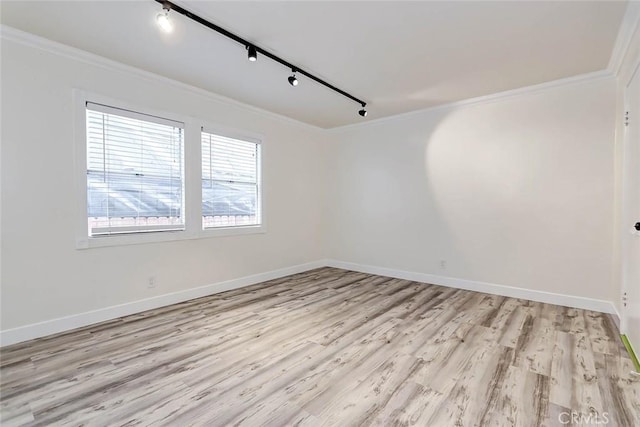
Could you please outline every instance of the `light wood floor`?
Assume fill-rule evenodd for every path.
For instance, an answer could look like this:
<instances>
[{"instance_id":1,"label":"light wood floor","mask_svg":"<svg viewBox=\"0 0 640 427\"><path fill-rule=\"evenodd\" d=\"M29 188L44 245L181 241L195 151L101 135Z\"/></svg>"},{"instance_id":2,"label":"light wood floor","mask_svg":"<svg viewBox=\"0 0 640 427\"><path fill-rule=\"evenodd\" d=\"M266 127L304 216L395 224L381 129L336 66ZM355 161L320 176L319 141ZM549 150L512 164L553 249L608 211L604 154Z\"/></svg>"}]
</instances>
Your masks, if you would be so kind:
<instances>
[{"instance_id":1,"label":"light wood floor","mask_svg":"<svg viewBox=\"0 0 640 427\"><path fill-rule=\"evenodd\" d=\"M324 268L104 323L52 337L4 348L1 353L1 395L2 425L83 425L87 426L146 425L346 426L355 425L479 426L557 426L573 412L594 421L596 413L609 426L640 426L640 379L630 374L632 365L609 316L593 312L406 281L330 268Z\"/></svg>"}]
</instances>

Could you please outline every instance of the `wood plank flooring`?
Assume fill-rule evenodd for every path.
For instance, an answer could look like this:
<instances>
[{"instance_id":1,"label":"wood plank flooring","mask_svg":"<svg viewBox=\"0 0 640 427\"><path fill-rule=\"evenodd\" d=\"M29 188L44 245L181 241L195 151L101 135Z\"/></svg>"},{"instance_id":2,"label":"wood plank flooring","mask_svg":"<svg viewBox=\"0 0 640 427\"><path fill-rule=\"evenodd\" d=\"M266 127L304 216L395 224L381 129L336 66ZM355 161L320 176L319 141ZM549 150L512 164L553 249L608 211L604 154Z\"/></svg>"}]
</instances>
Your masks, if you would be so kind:
<instances>
[{"instance_id":1,"label":"wood plank flooring","mask_svg":"<svg viewBox=\"0 0 640 427\"><path fill-rule=\"evenodd\" d=\"M611 318L605 314L329 268L323 268L115 320L62 334L8 347L0 351L0 406L2 426L113 426L122 425L283 426L417 425L422 426L541 426L579 425L640 426L640 378L629 373L634 368L620 341Z\"/></svg>"}]
</instances>

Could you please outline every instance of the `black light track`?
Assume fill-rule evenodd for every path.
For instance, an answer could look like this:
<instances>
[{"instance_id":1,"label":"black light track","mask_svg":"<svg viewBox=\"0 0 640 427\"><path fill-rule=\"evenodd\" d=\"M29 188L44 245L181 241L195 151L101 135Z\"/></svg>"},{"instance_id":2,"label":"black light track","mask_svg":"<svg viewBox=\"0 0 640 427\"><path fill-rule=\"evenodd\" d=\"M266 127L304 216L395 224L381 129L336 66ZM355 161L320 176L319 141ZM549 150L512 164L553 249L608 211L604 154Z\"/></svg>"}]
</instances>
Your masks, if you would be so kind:
<instances>
[{"instance_id":1,"label":"black light track","mask_svg":"<svg viewBox=\"0 0 640 427\"><path fill-rule=\"evenodd\" d=\"M164 9L171 10L184 16L239 43L246 47L254 47L258 53L277 62L291 70L301 74L314 81L360 104L364 109L366 102L331 84L322 79L317 77L295 65L294 65L272 53L261 48L239 36L193 13L170 1L164 0L154 0L163 5Z\"/></svg>"}]
</instances>

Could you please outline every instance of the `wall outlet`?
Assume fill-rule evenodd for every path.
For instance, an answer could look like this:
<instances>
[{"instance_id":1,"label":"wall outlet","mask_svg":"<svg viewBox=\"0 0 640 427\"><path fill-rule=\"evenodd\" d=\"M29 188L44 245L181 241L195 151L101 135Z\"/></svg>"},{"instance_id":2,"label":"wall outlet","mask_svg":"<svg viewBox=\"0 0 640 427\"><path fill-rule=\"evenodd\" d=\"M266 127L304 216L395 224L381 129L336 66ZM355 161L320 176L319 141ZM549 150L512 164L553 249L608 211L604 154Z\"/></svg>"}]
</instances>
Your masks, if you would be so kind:
<instances>
[{"instance_id":1,"label":"wall outlet","mask_svg":"<svg viewBox=\"0 0 640 427\"><path fill-rule=\"evenodd\" d=\"M154 276L150 276L148 279L147 287L151 289L156 287L156 277Z\"/></svg>"},{"instance_id":2,"label":"wall outlet","mask_svg":"<svg viewBox=\"0 0 640 427\"><path fill-rule=\"evenodd\" d=\"M446 270L447 266L447 261L445 260L440 260L440 261L439 265L441 270Z\"/></svg>"}]
</instances>

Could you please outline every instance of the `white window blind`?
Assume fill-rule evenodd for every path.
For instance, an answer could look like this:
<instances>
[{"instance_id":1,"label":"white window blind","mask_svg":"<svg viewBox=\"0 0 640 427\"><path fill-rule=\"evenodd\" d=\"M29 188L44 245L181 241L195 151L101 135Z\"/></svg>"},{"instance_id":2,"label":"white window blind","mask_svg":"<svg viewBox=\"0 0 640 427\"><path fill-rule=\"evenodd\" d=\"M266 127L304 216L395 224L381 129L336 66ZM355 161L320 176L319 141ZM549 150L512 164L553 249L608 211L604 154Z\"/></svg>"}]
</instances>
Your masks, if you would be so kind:
<instances>
[{"instance_id":1,"label":"white window blind","mask_svg":"<svg viewBox=\"0 0 640 427\"><path fill-rule=\"evenodd\" d=\"M204 228L229 227L256 225L261 224L259 176L260 143L227 137L203 131L201 135L202 151L202 211Z\"/></svg>"},{"instance_id":2,"label":"white window blind","mask_svg":"<svg viewBox=\"0 0 640 427\"><path fill-rule=\"evenodd\" d=\"M182 123L158 117L87 102L86 107L87 147L87 200L89 236L94 236L124 233L158 231L184 229L184 172L183 161L184 127Z\"/></svg>"}]
</instances>

